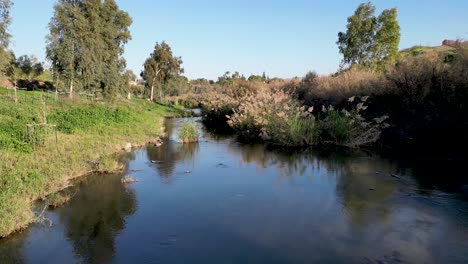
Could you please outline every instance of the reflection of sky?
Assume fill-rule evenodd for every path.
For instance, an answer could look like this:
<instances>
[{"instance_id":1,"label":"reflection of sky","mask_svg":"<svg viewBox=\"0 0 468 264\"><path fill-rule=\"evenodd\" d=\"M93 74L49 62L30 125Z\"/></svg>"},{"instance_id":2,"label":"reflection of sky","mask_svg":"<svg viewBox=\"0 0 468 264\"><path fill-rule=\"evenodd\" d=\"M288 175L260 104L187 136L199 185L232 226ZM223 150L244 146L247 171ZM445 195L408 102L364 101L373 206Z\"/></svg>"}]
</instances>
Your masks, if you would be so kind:
<instances>
[{"instance_id":1,"label":"reflection of sky","mask_svg":"<svg viewBox=\"0 0 468 264\"><path fill-rule=\"evenodd\" d=\"M323 263L378 262L396 263L402 261L417 263L466 263L468 259L468 205L455 194L421 188L411 175L403 174L398 162L358 153L348 154L312 152L305 153L266 150L263 145L242 145L230 139L217 140L206 133L201 143L185 145L173 141L167 142L160 148L154 147L136 151L128 167L128 173L139 181L125 189L134 193L135 210L124 218L124 226L109 243L115 253L113 261L117 263L136 263L153 261L163 263L185 262L196 263L216 262L237 263L304 263L319 262ZM74 259L73 244L67 243L62 232L69 227L52 212L51 217L59 222L53 229L31 228L15 246L21 250L15 251L28 257L36 254L39 260L44 259L52 252L64 248L56 257L66 260ZM81 207L93 206L93 200L83 200ZM90 233L76 230L84 234L82 242L86 244ZM100 212L106 215L116 209L112 206ZM51 240L47 245L40 244L41 239ZM390 177L395 172L400 172L400 178ZM174 128L185 121L176 121ZM3 246L0 241L0 253Z\"/></svg>"}]
</instances>

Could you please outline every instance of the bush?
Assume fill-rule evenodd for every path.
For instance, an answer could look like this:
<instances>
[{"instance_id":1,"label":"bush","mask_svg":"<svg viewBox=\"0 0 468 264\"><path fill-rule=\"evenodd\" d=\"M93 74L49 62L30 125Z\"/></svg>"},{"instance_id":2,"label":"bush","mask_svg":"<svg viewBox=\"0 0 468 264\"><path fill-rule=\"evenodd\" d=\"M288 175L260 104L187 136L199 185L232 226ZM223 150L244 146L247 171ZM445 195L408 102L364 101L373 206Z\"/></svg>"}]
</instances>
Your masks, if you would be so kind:
<instances>
[{"instance_id":1,"label":"bush","mask_svg":"<svg viewBox=\"0 0 468 264\"><path fill-rule=\"evenodd\" d=\"M190 123L185 123L180 129L178 136L179 141L183 142L184 143L198 142L198 139L199 137L197 129L194 124Z\"/></svg>"},{"instance_id":2,"label":"bush","mask_svg":"<svg viewBox=\"0 0 468 264\"><path fill-rule=\"evenodd\" d=\"M379 140L382 130L389 125L383 121L388 120L388 116L379 117L369 121L362 117L361 112L368 108L363 104L367 101L368 97L361 97L354 107L349 112L345 109L338 111L331 106L327 108L324 107L322 111L324 115L324 118L319 119L317 126L319 131L320 143L323 144L330 144L351 147L357 147L372 144ZM356 97L351 97L348 101L353 104L356 100Z\"/></svg>"}]
</instances>

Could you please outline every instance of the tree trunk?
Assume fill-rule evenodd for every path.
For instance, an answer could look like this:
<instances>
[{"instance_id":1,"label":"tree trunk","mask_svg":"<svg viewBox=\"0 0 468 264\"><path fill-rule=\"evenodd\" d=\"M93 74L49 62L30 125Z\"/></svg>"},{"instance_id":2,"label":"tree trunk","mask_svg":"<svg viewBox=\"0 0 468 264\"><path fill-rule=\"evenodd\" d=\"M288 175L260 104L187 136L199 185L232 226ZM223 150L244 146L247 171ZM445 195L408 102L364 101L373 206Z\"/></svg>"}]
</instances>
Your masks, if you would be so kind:
<instances>
[{"instance_id":1,"label":"tree trunk","mask_svg":"<svg viewBox=\"0 0 468 264\"><path fill-rule=\"evenodd\" d=\"M131 100L131 93L129 90L127 97L128 100Z\"/></svg>"},{"instance_id":2,"label":"tree trunk","mask_svg":"<svg viewBox=\"0 0 468 264\"><path fill-rule=\"evenodd\" d=\"M73 84L73 80L71 80L70 83L70 89L69 98L72 99L73 99L73 92L74 94L73 88L74 90Z\"/></svg>"},{"instance_id":3,"label":"tree trunk","mask_svg":"<svg viewBox=\"0 0 468 264\"><path fill-rule=\"evenodd\" d=\"M152 102L154 98L153 99L154 93L154 85L151 86L151 90L150 101Z\"/></svg>"},{"instance_id":4,"label":"tree trunk","mask_svg":"<svg viewBox=\"0 0 468 264\"><path fill-rule=\"evenodd\" d=\"M14 87L15 99L15 103L18 103L17 90L17 81L15 78L14 83Z\"/></svg>"}]
</instances>

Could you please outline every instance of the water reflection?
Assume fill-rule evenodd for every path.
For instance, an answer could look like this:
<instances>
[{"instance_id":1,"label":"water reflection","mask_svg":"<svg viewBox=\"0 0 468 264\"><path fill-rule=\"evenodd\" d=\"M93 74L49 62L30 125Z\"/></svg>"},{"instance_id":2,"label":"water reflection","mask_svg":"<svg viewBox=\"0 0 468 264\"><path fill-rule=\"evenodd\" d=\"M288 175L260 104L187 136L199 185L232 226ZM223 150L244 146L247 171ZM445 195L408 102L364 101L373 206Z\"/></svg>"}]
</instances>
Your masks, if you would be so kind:
<instances>
[{"instance_id":1,"label":"water reflection","mask_svg":"<svg viewBox=\"0 0 468 264\"><path fill-rule=\"evenodd\" d=\"M151 146L125 156L129 163L127 172L140 181L125 187L120 182L120 176L94 176L78 181L75 197L69 205L50 214L56 224L52 229L36 227L21 235L0 244L0 256L8 256L12 263L82 263L248 263L468 263L468 203L456 192L441 191L438 184L421 178L441 171L429 169L439 164L426 164L426 170L406 161L385 159L373 153L346 150L300 151L271 150L262 145L239 144L232 138L213 135L203 130L201 142L196 144L181 144L176 142L177 128L188 119L167 120L168 139L161 147Z\"/></svg>"},{"instance_id":2,"label":"water reflection","mask_svg":"<svg viewBox=\"0 0 468 264\"><path fill-rule=\"evenodd\" d=\"M336 184L336 193L341 202L346 215L350 218L351 223L365 227L373 217L379 217L383 222L392 209L392 202L390 198L397 192L396 181L390 175L398 169L395 164L385 161L362 152L354 151L331 152L303 151L292 152L283 150L268 151L264 145L242 145L229 148L231 154L238 157L246 164L255 164L257 170L261 171L273 167L276 172L279 181L286 181L294 185L295 177L305 177L311 185L315 175L324 175Z\"/></svg>"},{"instance_id":3,"label":"water reflection","mask_svg":"<svg viewBox=\"0 0 468 264\"><path fill-rule=\"evenodd\" d=\"M12 237L4 239L4 241L0 241L0 263L6 263L21 264L26 263L23 250L24 243L27 237L27 232L22 234L17 234Z\"/></svg>"},{"instance_id":4,"label":"water reflection","mask_svg":"<svg viewBox=\"0 0 468 264\"><path fill-rule=\"evenodd\" d=\"M152 166L154 166L158 172L159 175L164 183L171 183L172 177L175 172L176 165L181 162L190 165L193 161L199 150L199 146L198 143L183 144L172 141L170 141L159 147L153 146L148 146L146 151L148 160L152 162Z\"/></svg>"},{"instance_id":5,"label":"water reflection","mask_svg":"<svg viewBox=\"0 0 468 264\"><path fill-rule=\"evenodd\" d=\"M115 253L115 238L125 227L126 218L133 214L137 208L134 191L130 188L126 188L121 182L119 175L94 175L82 179L77 184L79 189L74 196L69 205L59 210L58 213L60 220L65 226L65 232L66 236L73 246L74 253L83 261L87 263L110 263Z\"/></svg>"}]
</instances>

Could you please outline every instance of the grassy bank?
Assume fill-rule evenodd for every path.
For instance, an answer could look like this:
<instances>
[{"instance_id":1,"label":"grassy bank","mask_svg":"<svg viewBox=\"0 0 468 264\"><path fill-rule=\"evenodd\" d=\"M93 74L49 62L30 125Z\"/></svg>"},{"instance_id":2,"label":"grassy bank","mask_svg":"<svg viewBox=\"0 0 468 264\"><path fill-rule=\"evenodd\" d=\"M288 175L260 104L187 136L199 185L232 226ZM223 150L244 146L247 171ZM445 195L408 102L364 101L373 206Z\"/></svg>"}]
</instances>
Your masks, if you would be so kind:
<instances>
[{"instance_id":1,"label":"grassy bank","mask_svg":"<svg viewBox=\"0 0 468 264\"><path fill-rule=\"evenodd\" d=\"M11 91L0 88L0 224L0 237L4 237L15 231L25 227L36 219L33 210L33 201L40 199L46 199L47 195L68 187L70 179L95 171L115 171L122 167L113 156L128 143L141 145L162 132L162 116L178 114L178 110L137 99L131 101L103 102L92 102L78 99L73 101L60 98L56 101L53 94L18 91L18 104L13 100ZM30 131L29 140L25 124L45 123L57 125L58 137L56 138L54 129L38 129L34 135Z\"/></svg>"}]
</instances>

